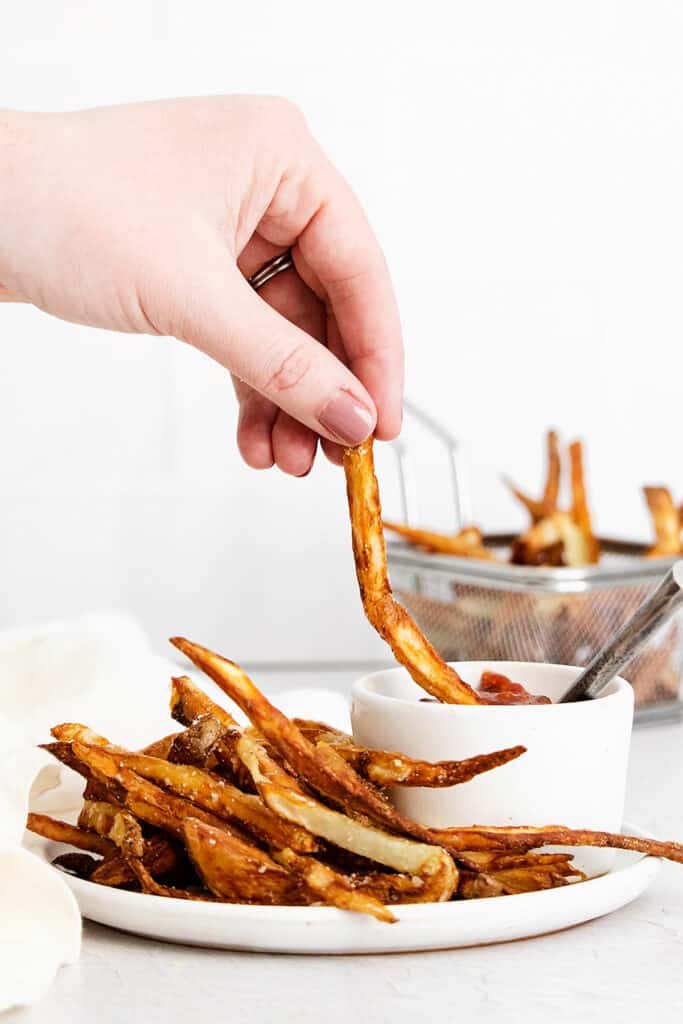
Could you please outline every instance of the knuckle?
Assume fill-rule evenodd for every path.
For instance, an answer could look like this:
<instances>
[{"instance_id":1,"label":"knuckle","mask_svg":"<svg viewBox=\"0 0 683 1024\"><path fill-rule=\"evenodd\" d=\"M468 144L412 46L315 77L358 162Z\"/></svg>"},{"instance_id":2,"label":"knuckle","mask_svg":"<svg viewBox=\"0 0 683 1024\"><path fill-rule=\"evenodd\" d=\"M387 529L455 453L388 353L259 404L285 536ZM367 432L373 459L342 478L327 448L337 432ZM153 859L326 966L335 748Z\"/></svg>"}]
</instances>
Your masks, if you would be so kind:
<instances>
[{"instance_id":1,"label":"knuckle","mask_svg":"<svg viewBox=\"0 0 683 1024\"><path fill-rule=\"evenodd\" d=\"M300 384L311 373L311 359L307 345L301 344L296 346L267 373L264 389L267 393L278 393L289 390Z\"/></svg>"}]
</instances>

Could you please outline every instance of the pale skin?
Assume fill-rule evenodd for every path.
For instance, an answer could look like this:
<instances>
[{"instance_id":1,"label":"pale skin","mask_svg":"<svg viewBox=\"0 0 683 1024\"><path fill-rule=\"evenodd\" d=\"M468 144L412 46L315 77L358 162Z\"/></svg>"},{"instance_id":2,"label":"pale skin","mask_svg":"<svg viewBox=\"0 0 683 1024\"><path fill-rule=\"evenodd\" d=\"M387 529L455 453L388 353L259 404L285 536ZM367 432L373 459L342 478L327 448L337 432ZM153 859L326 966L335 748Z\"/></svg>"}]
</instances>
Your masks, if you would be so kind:
<instances>
[{"instance_id":1,"label":"pale skin","mask_svg":"<svg viewBox=\"0 0 683 1024\"><path fill-rule=\"evenodd\" d=\"M239 405L237 444L247 465L262 470L275 464L286 473L301 477L311 470L319 438L328 458L340 462L341 446L358 444L373 432L378 439L393 439L401 427L403 356L398 313L385 260L356 197L313 138L301 113L289 101L270 97L233 96L155 102L58 114L0 112L0 299L29 302L64 320L125 332L171 336L197 347L231 372ZM255 293L246 281L263 263L292 246L295 265Z\"/></svg>"}]
</instances>

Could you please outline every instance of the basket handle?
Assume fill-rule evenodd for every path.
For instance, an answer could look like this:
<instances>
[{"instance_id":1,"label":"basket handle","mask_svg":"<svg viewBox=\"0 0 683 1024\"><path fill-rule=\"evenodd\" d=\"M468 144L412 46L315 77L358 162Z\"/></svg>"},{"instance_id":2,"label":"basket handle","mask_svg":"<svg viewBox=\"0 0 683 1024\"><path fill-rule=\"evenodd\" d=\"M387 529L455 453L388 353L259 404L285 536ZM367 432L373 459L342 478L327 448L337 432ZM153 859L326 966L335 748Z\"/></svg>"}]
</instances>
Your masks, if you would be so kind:
<instances>
[{"instance_id":1,"label":"basket handle","mask_svg":"<svg viewBox=\"0 0 683 1024\"><path fill-rule=\"evenodd\" d=\"M445 447L448 455L452 488L454 524L456 532L471 520L471 506L466 478L466 473L458 441L448 429L441 423L410 400L404 399L404 410ZM404 441L399 439L391 443L396 456L400 485L402 512L405 522L411 525L416 525L419 518L419 507L415 474L413 470L414 460Z\"/></svg>"}]
</instances>

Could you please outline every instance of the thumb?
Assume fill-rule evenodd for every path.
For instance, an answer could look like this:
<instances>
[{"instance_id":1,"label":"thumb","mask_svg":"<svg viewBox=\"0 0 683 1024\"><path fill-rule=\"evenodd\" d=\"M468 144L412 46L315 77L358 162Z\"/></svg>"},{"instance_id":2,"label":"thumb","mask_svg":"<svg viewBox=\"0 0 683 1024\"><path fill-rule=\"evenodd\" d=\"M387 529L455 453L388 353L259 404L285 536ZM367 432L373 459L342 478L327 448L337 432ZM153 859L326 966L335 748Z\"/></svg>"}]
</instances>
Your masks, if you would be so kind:
<instances>
[{"instance_id":1,"label":"thumb","mask_svg":"<svg viewBox=\"0 0 683 1024\"><path fill-rule=\"evenodd\" d=\"M236 269L232 268L226 275L194 281L191 304L185 306L182 338L202 350L280 408L325 438L349 446L358 445L373 432L376 421L375 406L367 391L350 370L323 345L283 317L259 297Z\"/></svg>"}]
</instances>

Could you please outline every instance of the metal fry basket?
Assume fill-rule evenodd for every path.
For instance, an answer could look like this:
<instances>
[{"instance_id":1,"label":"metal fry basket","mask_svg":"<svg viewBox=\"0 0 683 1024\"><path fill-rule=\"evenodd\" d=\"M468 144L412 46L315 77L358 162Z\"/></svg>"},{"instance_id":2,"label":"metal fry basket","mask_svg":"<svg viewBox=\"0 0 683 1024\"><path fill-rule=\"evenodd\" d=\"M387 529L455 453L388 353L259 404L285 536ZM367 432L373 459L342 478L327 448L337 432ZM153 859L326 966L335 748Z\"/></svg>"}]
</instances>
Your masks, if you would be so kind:
<instances>
[{"instance_id":1,"label":"metal fry basket","mask_svg":"<svg viewBox=\"0 0 683 1024\"><path fill-rule=\"evenodd\" d=\"M448 660L520 660L584 666L651 593L675 559L645 559L643 544L601 538L602 557L599 565L574 568L531 567L427 553L398 540L387 543L388 564L394 591L443 657ZM637 722L679 718L683 715L679 694L683 663L683 631L679 617L660 631L622 673L634 685ZM456 442L448 432L412 404L407 403L408 411L448 448L455 508L455 529L470 520L465 480ZM415 525L417 511L410 452L403 442L396 442L404 520ZM484 541L505 560L514 535L487 535Z\"/></svg>"}]
</instances>

